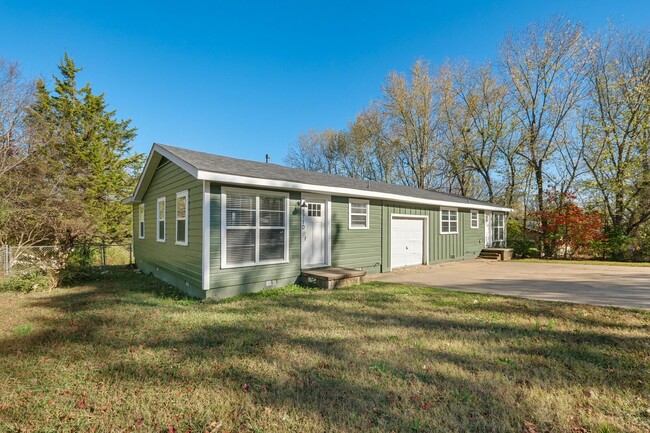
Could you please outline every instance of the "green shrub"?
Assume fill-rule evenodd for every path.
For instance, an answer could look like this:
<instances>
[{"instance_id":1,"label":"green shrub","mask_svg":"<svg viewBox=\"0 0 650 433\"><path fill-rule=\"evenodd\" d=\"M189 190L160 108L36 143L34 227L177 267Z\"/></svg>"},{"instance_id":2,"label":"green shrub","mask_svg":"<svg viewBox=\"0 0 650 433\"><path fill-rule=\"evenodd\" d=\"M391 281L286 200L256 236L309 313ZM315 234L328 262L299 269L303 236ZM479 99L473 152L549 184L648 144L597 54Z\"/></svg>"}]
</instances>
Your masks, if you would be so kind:
<instances>
[{"instance_id":1,"label":"green shrub","mask_svg":"<svg viewBox=\"0 0 650 433\"><path fill-rule=\"evenodd\" d=\"M93 251L90 245L81 244L74 247L68 256L64 267L60 271L58 277L58 281L60 285L66 285L95 279L98 275L98 271L93 266Z\"/></svg>"},{"instance_id":2,"label":"green shrub","mask_svg":"<svg viewBox=\"0 0 650 433\"><path fill-rule=\"evenodd\" d=\"M513 252L516 257L539 257L539 251L536 247L536 244L534 240L527 237L524 231L522 222L515 219L510 219L507 224L508 240L508 247L512 248Z\"/></svg>"},{"instance_id":3,"label":"green shrub","mask_svg":"<svg viewBox=\"0 0 650 433\"><path fill-rule=\"evenodd\" d=\"M46 274L32 272L27 274L12 276L4 280L0 280L0 292L19 292L26 293L34 291L45 291L51 289L53 285L51 276Z\"/></svg>"}]
</instances>

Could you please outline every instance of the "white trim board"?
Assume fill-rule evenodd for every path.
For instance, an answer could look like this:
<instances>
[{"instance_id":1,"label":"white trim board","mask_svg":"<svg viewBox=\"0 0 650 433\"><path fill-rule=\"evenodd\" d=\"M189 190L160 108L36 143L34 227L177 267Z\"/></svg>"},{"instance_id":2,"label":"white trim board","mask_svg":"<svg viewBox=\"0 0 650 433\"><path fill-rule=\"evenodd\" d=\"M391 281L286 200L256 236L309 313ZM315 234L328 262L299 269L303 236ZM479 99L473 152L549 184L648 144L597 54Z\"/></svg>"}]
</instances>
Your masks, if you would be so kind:
<instances>
[{"instance_id":1,"label":"white trim board","mask_svg":"<svg viewBox=\"0 0 650 433\"><path fill-rule=\"evenodd\" d=\"M210 225L210 207L211 203L210 182L208 181L203 181L203 186L202 221L202 290L209 290L210 286L210 267L211 263L210 252L211 248Z\"/></svg>"},{"instance_id":2,"label":"white trim board","mask_svg":"<svg viewBox=\"0 0 650 433\"><path fill-rule=\"evenodd\" d=\"M314 193L327 193L331 195L337 195L351 197L384 199L399 202L422 204L429 205L454 207L466 209L475 209L498 210L506 212L512 211L512 209L503 207L483 205L471 203L463 203L429 199L425 199L402 195L375 191L368 191L349 188L324 186L307 184L289 181L255 178L237 175L233 175L202 171L198 171L198 178L204 180L208 180L227 184L246 185L253 187L262 187L286 190L295 190Z\"/></svg>"},{"instance_id":3,"label":"white trim board","mask_svg":"<svg viewBox=\"0 0 650 433\"><path fill-rule=\"evenodd\" d=\"M136 188L133 196L122 201L125 203L138 202L140 192L145 180L150 181L152 176L149 172L149 166L155 153L170 160L194 177L200 180L205 180L227 184L261 188L266 188L301 191L301 192L364 198L371 198L418 204L437 206L447 206L468 209L497 210L511 213L512 209L499 206L457 202L433 199L426 199L397 194L350 188L308 184L299 182L258 178L239 175L235 175L199 170L157 144L154 144Z\"/></svg>"}]
</instances>

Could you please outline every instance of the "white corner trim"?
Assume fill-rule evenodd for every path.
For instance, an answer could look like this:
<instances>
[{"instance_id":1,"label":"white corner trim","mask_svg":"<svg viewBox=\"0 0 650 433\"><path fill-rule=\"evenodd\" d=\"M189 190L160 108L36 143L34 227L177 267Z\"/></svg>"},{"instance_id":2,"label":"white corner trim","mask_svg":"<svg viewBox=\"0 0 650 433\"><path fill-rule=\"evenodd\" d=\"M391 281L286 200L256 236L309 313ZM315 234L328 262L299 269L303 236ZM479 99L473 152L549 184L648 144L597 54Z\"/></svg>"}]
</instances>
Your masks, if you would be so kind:
<instances>
[{"instance_id":1,"label":"white corner trim","mask_svg":"<svg viewBox=\"0 0 650 433\"><path fill-rule=\"evenodd\" d=\"M210 256L210 244L211 240L210 233L210 202L211 198L210 189L210 181L203 181L203 186L202 221L202 290L209 290L210 286L210 267L211 263Z\"/></svg>"},{"instance_id":2,"label":"white corner trim","mask_svg":"<svg viewBox=\"0 0 650 433\"><path fill-rule=\"evenodd\" d=\"M357 189L308 184L290 181L255 178L246 176L225 174L198 170L197 175L198 179L236 185L243 185L251 187L268 188L272 188L286 190L298 190L307 193L311 193L331 195L337 195L362 198L374 198L399 202L413 203L437 206L451 206L457 208L467 208L493 210L509 212L513 209L498 206L494 206L466 203L451 202L440 200L425 199L401 195L368 190L369 191Z\"/></svg>"}]
</instances>

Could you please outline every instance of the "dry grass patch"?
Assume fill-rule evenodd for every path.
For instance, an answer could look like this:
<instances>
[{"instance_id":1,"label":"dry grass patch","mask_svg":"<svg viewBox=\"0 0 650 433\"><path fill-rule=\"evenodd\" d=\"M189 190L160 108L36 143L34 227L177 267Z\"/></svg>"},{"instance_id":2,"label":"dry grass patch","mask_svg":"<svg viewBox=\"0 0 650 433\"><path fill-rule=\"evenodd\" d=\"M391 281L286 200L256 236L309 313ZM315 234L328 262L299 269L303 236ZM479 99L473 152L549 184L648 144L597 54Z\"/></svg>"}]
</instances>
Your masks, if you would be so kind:
<instances>
[{"instance_id":1,"label":"dry grass patch","mask_svg":"<svg viewBox=\"0 0 650 433\"><path fill-rule=\"evenodd\" d=\"M44 293L0 295L0 431L287 432L359 431L440 432L644 432L650 430L650 313L646 312L507 298L377 283L333 291L321 291L292 287L215 303L202 303L183 298L154 279L116 269L94 284Z\"/></svg>"}]
</instances>

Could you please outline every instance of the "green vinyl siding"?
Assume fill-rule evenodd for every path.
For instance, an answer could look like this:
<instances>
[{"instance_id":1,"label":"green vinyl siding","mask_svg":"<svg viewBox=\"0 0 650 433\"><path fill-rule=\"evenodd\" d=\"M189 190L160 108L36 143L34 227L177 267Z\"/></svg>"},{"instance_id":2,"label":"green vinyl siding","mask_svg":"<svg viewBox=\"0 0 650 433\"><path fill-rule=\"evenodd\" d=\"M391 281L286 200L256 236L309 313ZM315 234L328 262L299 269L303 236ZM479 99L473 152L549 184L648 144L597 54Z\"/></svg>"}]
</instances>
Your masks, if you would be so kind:
<instances>
[{"instance_id":1,"label":"green vinyl siding","mask_svg":"<svg viewBox=\"0 0 650 433\"><path fill-rule=\"evenodd\" d=\"M222 269L221 264L221 185L212 183L210 187L210 288L206 297L219 298L261 290L268 287L279 286L296 282L300 274L300 258L301 218L299 205L300 193L291 193L289 199L289 263L284 263L248 266Z\"/></svg>"},{"instance_id":2,"label":"green vinyl siding","mask_svg":"<svg viewBox=\"0 0 650 433\"><path fill-rule=\"evenodd\" d=\"M163 159L156 170L149 187L142 198L145 208L145 239L138 239L138 202L133 205L133 235L134 253L137 266L144 272L149 273L197 297L203 297L202 286L202 182L194 178L175 164ZM176 245L176 192L188 190L188 246ZM156 242L157 211L157 200L161 197L166 197L166 231L165 242Z\"/></svg>"},{"instance_id":3,"label":"green vinyl siding","mask_svg":"<svg viewBox=\"0 0 650 433\"><path fill-rule=\"evenodd\" d=\"M369 229L349 229L349 198L333 196L331 200L331 265L364 270L369 273L377 273L381 271L381 243L382 211L381 202L371 200L369 204Z\"/></svg>"},{"instance_id":4,"label":"green vinyl siding","mask_svg":"<svg viewBox=\"0 0 650 433\"><path fill-rule=\"evenodd\" d=\"M459 209L459 218L462 213L462 217L463 225L462 223L463 243L463 259L475 259L484 247L485 237L484 215L483 211L479 211L479 224L478 228L471 228L471 213L470 209Z\"/></svg>"},{"instance_id":5,"label":"green vinyl siding","mask_svg":"<svg viewBox=\"0 0 650 433\"><path fill-rule=\"evenodd\" d=\"M478 255L483 247L484 237L484 229L482 221L482 214L479 214L480 225L478 229L470 229L470 209L458 209L458 225L459 229L457 234L440 234L440 207L427 207L395 202L383 202L383 219L382 236L386 241L382 243L381 253L382 257L382 267L384 272L390 270L390 251L391 215L415 215L428 216L428 229L429 233L428 258L429 263L448 261L452 260L473 259Z\"/></svg>"}]
</instances>

